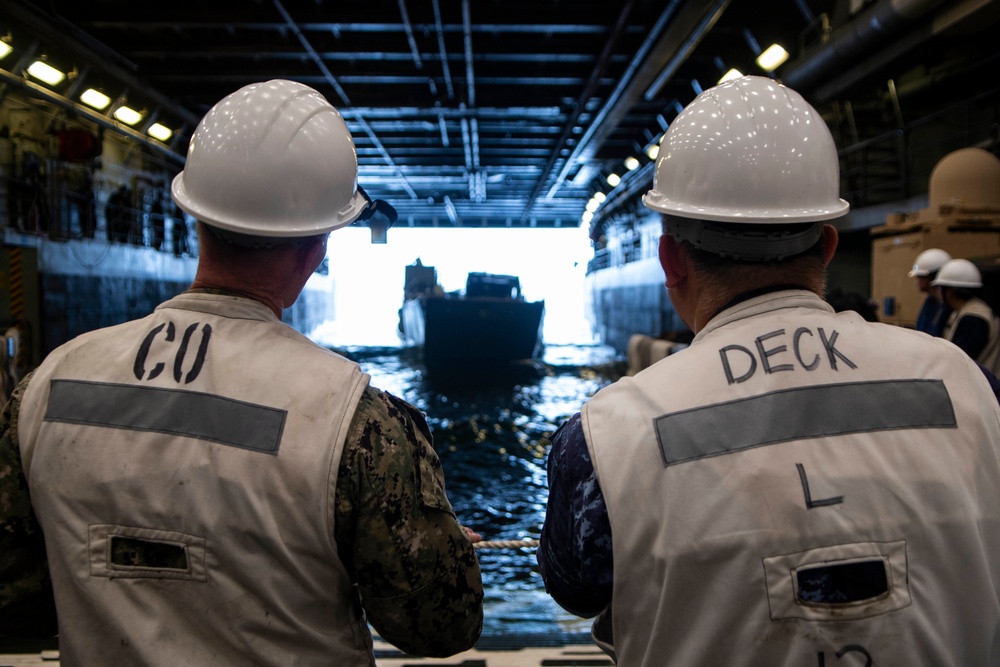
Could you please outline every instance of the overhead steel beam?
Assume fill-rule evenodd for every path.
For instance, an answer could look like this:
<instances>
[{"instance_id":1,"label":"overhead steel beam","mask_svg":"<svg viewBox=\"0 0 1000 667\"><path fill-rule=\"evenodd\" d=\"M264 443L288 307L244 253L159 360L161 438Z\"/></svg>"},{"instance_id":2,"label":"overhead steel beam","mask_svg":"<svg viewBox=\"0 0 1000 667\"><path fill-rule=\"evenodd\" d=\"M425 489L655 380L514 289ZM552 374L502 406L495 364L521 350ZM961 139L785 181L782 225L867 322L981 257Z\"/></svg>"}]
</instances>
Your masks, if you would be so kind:
<instances>
[{"instance_id":1,"label":"overhead steel beam","mask_svg":"<svg viewBox=\"0 0 1000 667\"><path fill-rule=\"evenodd\" d=\"M731 0L717 0L707 3L702 0L672 0L664 10L637 51L629 67L564 164L547 196L551 200L573 168L593 159L602 143L664 69L676 67L675 63L688 57L690 50L681 51L680 46L699 42L714 24L705 22L705 16L719 17ZM577 182L585 182L591 177L586 167L577 177Z\"/></svg>"},{"instance_id":2,"label":"overhead steel beam","mask_svg":"<svg viewBox=\"0 0 1000 667\"><path fill-rule=\"evenodd\" d=\"M527 219L537 199L549 178L581 115L598 88L602 76L609 62L614 47L622 33L636 0L628 0L606 40L600 54L596 60L589 79L571 109L570 114L563 126L562 133L555 143L540 177L525 203L521 216L521 222Z\"/></svg>"},{"instance_id":3,"label":"overhead steel beam","mask_svg":"<svg viewBox=\"0 0 1000 667\"><path fill-rule=\"evenodd\" d=\"M320 70L329 84L331 84L346 106L351 106L350 100L347 95L303 33L284 7L280 0L273 0L275 6L286 21L288 27L296 35L304 49ZM413 200L417 198L417 194L405 178L382 143L363 117L355 116L354 121L360 125L388 165L397 170L399 177L400 183Z\"/></svg>"},{"instance_id":4,"label":"overhead steel beam","mask_svg":"<svg viewBox=\"0 0 1000 667\"><path fill-rule=\"evenodd\" d=\"M593 24L491 24L479 23L471 27L472 33L495 34L596 35L606 32L602 26ZM265 31L276 31L288 27L285 23L278 22L244 21L223 22L215 21L195 21L180 23L176 21L143 21L143 26L153 29L178 30L227 30L231 29ZM343 33L349 32L360 33L398 33L403 29L399 23L370 23L302 22L297 24L301 30L310 32ZM133 30L135 25L128 21L94 20L88 23L96 29ZM467 29L463 24L442 24L443 32L465 33Z\"/></svg>"}]
</instances>

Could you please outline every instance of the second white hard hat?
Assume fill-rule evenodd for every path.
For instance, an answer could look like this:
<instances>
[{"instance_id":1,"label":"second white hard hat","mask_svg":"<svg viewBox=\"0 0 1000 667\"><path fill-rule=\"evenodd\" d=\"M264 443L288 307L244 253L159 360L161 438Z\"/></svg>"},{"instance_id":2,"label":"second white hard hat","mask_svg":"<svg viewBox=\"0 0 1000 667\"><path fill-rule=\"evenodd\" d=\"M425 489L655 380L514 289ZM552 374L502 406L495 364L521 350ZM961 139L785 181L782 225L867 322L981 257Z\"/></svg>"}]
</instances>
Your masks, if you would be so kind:
<instances>
[{"instance_id":1,"label":"second white hard hat","mask_svg":"<svg viewBox=\"0 0 1000 667\"><path fill-rule=\"evenodd\" d=\"M678 115L661 140L652 189L642 199L649 209L681 217L739 223L797 223L829 220L847 214L850 205L839 197L839 161L834 141L823 118L797 92L765 77L743 76L704 91Z\"/></svg>"},{"instance_id":2,"label":"second white hard hat","mask_svg":"<svg viewBox=\"0 0 1000 667\"><path fill-rule=\"evenodd\" d=\"M952 259L951 255L947 252L938 248L931 248L920 253L915 260L912 269L908 274L909 277L924 277L932 274L938 271L944 264Z\"/></svg>"},{"instance_id":3,"label":"second white hard hat","mask_svg":"<svg viewBox=\"0 0 1000 667\"><path fill-rule=\"evenodd\" d=\"M366 209L370 202L357 188L357 160L353 140L342 116L319 92L298 82L274 80L245 86L216 103L199 124L191 140L184 169L172 182L172 196L179 207L202 222L222 229L253 236L276 237L300 237L325 233L354 222Z\"/></svg>"},{"instance_id":4,"label":"second white hard hat","mask_svg":"<svg viewBox=\"0 0 1000 667\"><path fill-rule=\"evenodd\" d=\"M975 289L983 286L981 274L977 267L970 261L966 259L952 259L944 264L931 284L935 286L945 286Z\"/></svg>"}]
</instances>

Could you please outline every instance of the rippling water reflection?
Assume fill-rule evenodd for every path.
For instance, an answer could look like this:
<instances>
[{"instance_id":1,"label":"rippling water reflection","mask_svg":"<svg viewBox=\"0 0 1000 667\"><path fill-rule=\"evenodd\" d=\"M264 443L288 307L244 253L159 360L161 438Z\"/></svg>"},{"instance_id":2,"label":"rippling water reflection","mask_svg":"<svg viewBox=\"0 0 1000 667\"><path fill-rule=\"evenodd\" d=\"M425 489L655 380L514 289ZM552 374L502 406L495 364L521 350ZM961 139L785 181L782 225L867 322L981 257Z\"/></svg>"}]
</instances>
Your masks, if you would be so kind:
<instances>
[{"instance_id":1,"label":"rippling water reflection","mask_svg":"<svg viewBox=\"0 0 1000 667\"><path fill-rule=\"evenodd\" d=\"M547 500L546 465L550 435L596 391L620 376L623 365L610 348L599 346L548 346L542 363L527 365L509 373L466 374L452 377L428 376L413 349L377 348L353 348L339 351L360 363L372 377L372 384L409 401L425 413L434 436L434 443L445 469L448 494L461 521L489 540L538 539ZM589 623L566 613L545 593L532 548L478 550L486 594L484 637L500 635L579 632L589 631Z\"/></svg>"}]
</instances>

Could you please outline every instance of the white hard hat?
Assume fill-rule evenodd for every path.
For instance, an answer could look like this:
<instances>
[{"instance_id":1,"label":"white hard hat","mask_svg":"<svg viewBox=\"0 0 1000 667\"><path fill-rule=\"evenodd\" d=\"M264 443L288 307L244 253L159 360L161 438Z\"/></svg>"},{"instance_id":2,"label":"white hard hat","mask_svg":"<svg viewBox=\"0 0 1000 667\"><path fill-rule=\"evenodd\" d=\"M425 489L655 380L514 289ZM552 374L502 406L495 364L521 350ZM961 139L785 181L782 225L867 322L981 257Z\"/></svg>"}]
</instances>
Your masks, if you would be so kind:
<instances>
[{"instance_id":1,"label":"white hard hat","mask_svg":"<svg viewBox=\"0 0 1000 667\"><path fill-rule=\"evenodd\" d=\"M981 288L983 285L980 271L972 262L966 259L952 259L944 264L931 284L935 286L943 286L967 288Z\"/></svg>"},{"instance_id":2,"label":"white hard hat","mask_svg":"<svg viewBox=\"0 0 1000 667\"><path fill-rule=\"evenodd\" d=\"M932 274L938 271L944 264L952 259L949 253L941 249L935 248L931 248L920 253L917 257L913 265L912 269L908 274L909 277L924 277Z\"/></svg>"},{"instance_id":3,"label":"white hard hat","mask_svg":"<svg viewBox=\"0 0 1000 667\"><path fill-rule=\"evenodd\" d=\"M245 86L221 100L203 117L190 141L185 168L172 182L172 197L181 209L208 225L250 236L277 237L298 237L322 234L347 225L359 217L371 203L357 188L357 160L353 140L342 116L321 94L306 85L286 80L275 80Z\"/></svg>"},{"instance_id":4,"label":"white hard hat","mask_svg":"<svg viewBox=\"0 0 1000 667\"><path fill-rule=\"evenodd\" d=\"M681 217L701 220L743 223L801 223L827 220L846 215L850 205L839 197L839 162L836 147L824 119L796 92L766 77L744 76L705 90L680 113L661 140L652 189L642 199L649 209Z\"/></svg>"}]
</instances>

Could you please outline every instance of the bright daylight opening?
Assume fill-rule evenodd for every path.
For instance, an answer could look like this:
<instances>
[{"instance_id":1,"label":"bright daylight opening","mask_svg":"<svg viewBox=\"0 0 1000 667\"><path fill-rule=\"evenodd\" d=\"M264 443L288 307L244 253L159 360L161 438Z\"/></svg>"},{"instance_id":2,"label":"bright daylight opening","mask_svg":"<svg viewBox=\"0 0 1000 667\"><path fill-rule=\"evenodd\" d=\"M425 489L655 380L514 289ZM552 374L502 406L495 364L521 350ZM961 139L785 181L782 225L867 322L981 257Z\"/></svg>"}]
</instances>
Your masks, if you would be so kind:
<instances>
[{"instance_id":1,"label":"bright daylight opening","mask_svg":"<svg viewBox=\"0 0 1000 667\"><path fill-rule=\"evenodd\" d=\"M590 344L595 342L584 314L584 279L587 262L593 255L586 229L577 228L541 229L487 229L391 228L386 245L372 245L368 228L350 227L331 233L328 252L330 271L334 286L334 318L312 332L312 337L320 343L336 347L359 346L397 346L401 344L397 334L398 312L403 302L404 268L419 258L424 265L436 267L439 283L446 292L464 290L468 273L474 271L519 276L523 296L530 301L545 299L544 340L545 344Z\"/></svg>"}]
</instances>

